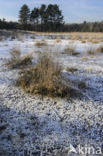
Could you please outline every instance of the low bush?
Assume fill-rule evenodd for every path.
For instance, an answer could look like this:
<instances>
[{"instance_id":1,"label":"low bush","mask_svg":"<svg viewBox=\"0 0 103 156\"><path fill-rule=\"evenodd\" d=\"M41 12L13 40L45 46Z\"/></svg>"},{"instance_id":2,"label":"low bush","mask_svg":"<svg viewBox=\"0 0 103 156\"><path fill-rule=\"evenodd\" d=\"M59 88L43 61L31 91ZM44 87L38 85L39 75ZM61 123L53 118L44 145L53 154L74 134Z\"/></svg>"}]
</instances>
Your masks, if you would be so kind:
<instances>
[{"instance_id":1,"label":"low bush","mask_svg":"<svg viewBox=\"0 0 103 156\"><path fill-rule=\"evenodd\" d=\"M44 54L40 54L39 56L37 65L34 68L33 66L20 72L20 74L17 81L17 85L22 88L27 92L33 94L38 94L46 96L57 97L55 96L63 97L67 96L69 94L69 90L67 85L65 81L62 77L62 69L60 65L54 61L54 58L47 53L42 53Z\"/></svg>"}]
</instances>

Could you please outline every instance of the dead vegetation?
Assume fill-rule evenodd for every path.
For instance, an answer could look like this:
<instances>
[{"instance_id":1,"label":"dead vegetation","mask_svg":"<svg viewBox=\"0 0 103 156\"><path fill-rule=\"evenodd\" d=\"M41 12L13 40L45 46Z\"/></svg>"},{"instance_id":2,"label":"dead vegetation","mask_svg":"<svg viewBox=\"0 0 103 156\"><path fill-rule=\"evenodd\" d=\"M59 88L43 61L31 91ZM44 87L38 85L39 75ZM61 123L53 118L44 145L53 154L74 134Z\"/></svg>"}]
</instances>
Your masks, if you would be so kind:
<instances>
[{"instance_id":1,"label":"dead vegetation","mask_svg":"<svg viewBox=\"0 0 103 156\"><path fill-rule=\"evenodd\" d=\"M87 41L94 44L98 44L99 43L98 39L88 39Z\"/></svg>"},{"instance_id":2,"label":"dead vegetation","mask_svg":"<svg viewBox=\"0 0 103 156\"><path fill-rule=\"evenodd\" d=\"M103 46L100 46L99 49L98 47L96 51L100 53L103 53Z\"/></svg>"},{"instance_id":3,"label":"dead vegetation","mask_svg":"<svg viewBox=\"0 0 103 156\"><path fill-rule=\"evenodd\" d=\"M19 76L17 81L17 85L22 88L27 92L33 94L38 94L53 97L59 96L60 97L64 97L68 95L69 94L69 90L67 85L65 81L63 79L61 73L62 75L62 69L60 65L56 62L55 63L54 58L47 53L42 53L44 54L39 55L39 57L37 65L34 68L33 66L29 68L22 71Z\"/></svg>"},{"instance_id":4,"label":"dead vegetation","mask_svg":"<svg viewBox=\"0 0 103 156\"><path fill-rule=\"evenodd\" d=\"M45 40L39 40L41 41L36 41L35 44L36 48L37 47L47 46L47 44Z\"/></svg>"},{"instance_id":5,"label":"dead vegetation","mask_svg":"<svg viewBox=\"0 0 103 156\"><path fill-rule=\"evenodd\" d=\"M81 41L82 43L86 43L86 41L84 40Z\"/></svg>"},{"instance_id":6,"label":"dead vegetation","mask_svg":"<svg viewBox=\"0 0 103 156\"><path fill-rule=\"evenodd\" d=\"M55 42L56 43L60 43L62 41L60 39L56 39Z\"/></svg>"},{"instance_id":7,"label":"dead vegetation","mask_svg":"<svg viewBox=\"0 0 103 156\"><path fill-rule=\"evenodd\" d=\"M7 61L6 66L7 66L12 69L17 68L21 68L32 64L32 56L31 55L21 56L21 53L19 48L17 47L15 47L11 49L10 54L10 59Z\"/></svg>"},{"instance_id":8,"label":"dead vegetation","mask_svg":"<svg viewBox=\"0 0 103 156\"><path fill-rule=\"evenodd\" d=\"M69 47L65 49L63 53L62 51L62 54L67 54L74 55L75 56L81 54L78 52L76 52L74 47L72 48Z\"/></svg>"},{"instance_id":9,"label":"dead vegetation","mask_svg":"<svg viewBox=\"0 0 103 156\"><path fill-rule=\"evenodd\" d=\"M89 47L87 53L90 55L94 55L95 53L95 51L93 47Z\"/></svg>"}]
</instances>

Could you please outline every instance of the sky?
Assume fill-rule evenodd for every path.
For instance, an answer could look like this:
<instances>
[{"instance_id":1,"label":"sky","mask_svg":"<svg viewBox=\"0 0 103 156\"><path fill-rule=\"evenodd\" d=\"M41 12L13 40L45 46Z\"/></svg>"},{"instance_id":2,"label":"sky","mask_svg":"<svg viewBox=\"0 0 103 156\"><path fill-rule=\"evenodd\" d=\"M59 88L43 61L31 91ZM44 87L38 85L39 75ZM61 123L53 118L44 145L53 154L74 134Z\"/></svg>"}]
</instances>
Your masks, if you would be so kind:
<instances>
[{"instance_id":1,"label":"sky","mask_svg":"<svg viewBox=\"0 0 103 156\"><path fill-rule=\"evenodd\" d=\"M98 21L103 21L103 0L0 0L0 18L4 18L9 21L11 20L13 21L17 21L18 19L18 13L20 9L20 8L23 4L27 4L31 10L35 7L39 7L42 4L47 4L47 5L51 3L52 4L58 4L60 7L64 16L64 19L66 23L80 23L84 21L93 21L91 22Z\"/></svg>"}]
</instances>

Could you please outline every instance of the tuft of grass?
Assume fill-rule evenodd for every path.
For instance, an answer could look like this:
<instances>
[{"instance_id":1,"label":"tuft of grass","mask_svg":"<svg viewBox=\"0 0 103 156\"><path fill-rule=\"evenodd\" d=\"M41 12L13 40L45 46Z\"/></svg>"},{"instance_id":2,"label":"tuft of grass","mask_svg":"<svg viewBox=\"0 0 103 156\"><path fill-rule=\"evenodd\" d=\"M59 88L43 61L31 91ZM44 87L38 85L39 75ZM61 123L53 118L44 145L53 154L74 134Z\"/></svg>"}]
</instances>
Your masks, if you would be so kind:
<instances>
[{"instance_id":1,"label":"tuft of grass","mask_svg":"<svg viewBox=\"0 0 103 156\"><path fill-rule=\"evenodd\" d=\"M80 53L75 51L74 48L69 48L69 47L65 49L63 53L62 51L62 54L67 54L74 55L75 56L80 54Z\"/></svg>"},{"instance_id":2,"label":"tuft of grass","mask_svg":"<svg viewBox=\"0 0 103 156\"><path fill-rule=\"evenodd\" d=\"M90 55L94 55L95 54L95 50L91 47L89 47L87 53Z\"/></svg>"},{"instance_id":3,"label":"tuft of grass","mask_svg":"<svg viewBox=\"0 0 103 156\"><path fill-rule=\"evenodd\" d=\"M102 53L103 53L103 46L100 46L99 49L98 47L96 51Z\"/></svg>"},{"instance_id":4,"label":"tuft of grass","mask_svg":"<svg viewBox=\"0 0 103 156\"><path fill-rule=\"evenodd\" d=\"M40 40L42 41L36 41L35 46L39 47L46 46L47 46L47 44L45 40Z\"/></svg>"},{"instance_id":5,"label":"tuft of grass","mask_svg":"<svg viewBox=\"0 0 103 156\"><path fill-rule=\"evenodd\" d=\"M88 39L88 42L90 42L94 44L98 44L100 42L98 40L94 39Z\"/></svg>"},{"instance_id":6,"label":"tuft of grass","mask_svg":"<svg viewBox=\"0 0 103 156\"><path fill-rule=\"evenodd\" d=\"M22 71L22 75L20 72L20 74L17 81L17 85L23 89L27 92L31 94L39 94L43 96L47 96L54 97L58 96L59 97L64 97L68 95L69 94L69 90L65 81L63 80L62 75L62 69L60 65L56 62L55 63L54 58L47 53L42 53L44 54L40 54L39 57L37 65L34 68L33 66L29 68Z\"/></svg>"},{"instance_id":7,"label":"tuft of grass","mask_svg":"<svg viewBox=\"0 0 103 156\"><path fill-rule=\"evenodd\" d=\"M60 39L56 39L55 42L56 43L60 43L62 41Z\"/></svg>"},{"instance_id":8,"label":"tuft of grass","mask_svg":"<svg viewBox=\"0 0 103 156\"><path fill-rule=\"evenodd\" d=\"M75 48L69 48L69 47L65 49L64 50L63 54L71 54L75 52L74 49Z\"/></svg>"},{"instance_id":9,"label":"tuft of grass","mask_svg":"<svg viewBox=\"0 0 103 156\"><path fill-rule=\"evenodd\" d=\"M81 41L82 43L86 43L86 41L84 40Z\"/></svg>"},{"instance_id":10,"label":"tuft of grass","mask_svg":"<svg viewBox=\"0 0 103 156\"><path fill-rule=\"evenodd\" d=\"M31 55L21 56L21 53L19 48L18 48L15 47L11 49L10 53L11 57L10 58L6 64L6 66L7 66L12 69L17 68L21 68L32 64L32 56Z\"/></svg>"}]
</instances>

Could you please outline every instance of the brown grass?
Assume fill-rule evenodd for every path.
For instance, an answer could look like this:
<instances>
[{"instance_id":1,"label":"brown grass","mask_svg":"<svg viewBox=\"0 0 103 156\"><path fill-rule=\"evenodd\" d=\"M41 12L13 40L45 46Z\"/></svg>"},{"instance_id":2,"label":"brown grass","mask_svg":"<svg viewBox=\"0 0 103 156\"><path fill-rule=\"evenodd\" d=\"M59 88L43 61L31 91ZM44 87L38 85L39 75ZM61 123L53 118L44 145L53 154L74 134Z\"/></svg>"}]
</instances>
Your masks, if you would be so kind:
<instances>
[{"instance_id":1,"label":"brown grass","mask_svg":"<svg viewBox=\"0 0 103 156\"><path fill-rule=\"evenodd\" d=\"M81 54L78 52L76 52L74 48L69 48L69 47L65 49L63 53L62 51L62 54L67 54L74 55L75 56Z\"/></svg>"},{"instance_id":2,"label":"brown grass","mask_svg":"<svg viewBox=\"0 0 103 156\"><path fill-rule=\"evenodd\" d=\"M103 53L103 46L100 46L99 49L98 47L96 51L102 53Z\"/></svg>"},{"instance_id":3,"label":"brown grass","mask_svg":"<svg viewBox=\"0 0 103 156\"><path fill-rule=\"evenodd\" d=\"M56 43L60 43L62 41L60 39L56 39L55 42Z\"/></svg>"},{"instance_id":4,"label":"brown grass","mask_svg":"<svg viewBox=\"0 0 103 156\"><path fill-rule=\"evenodd\" d=\"M41 41L36 41L35 46L39 47L46 46L47 46L47 44L45 40L39 40Z\"/></svg>"},{"instance_id":5,"label":"brown grass","mask_svg":"<svg viewBox=\"0 0 103 156\"><path fill-rule=\"evenodd\" d=\"M44 53L40 55L39 56L39 57L37 65L35 67L31 67L27 69L22 71L22 74L20 74L18 79L17 81L17 85L24 89L24 91L25 91L32 94L36 94L45 95L53 97L59 96L62 97L67 96L69 92L69 90L63 79L61 75L62 71L62 69L60 65L54 61L54 57L53 59L48 53Z\"/></svg>"},{"instance_id":6,"label":"brown grass","mask_svg":"<svg viewBox=\"0 0 103 156\"><path fill-rule=\"evenodd\" d=\"M81 41L82 43L86 43L86 41L84 40Z\"/></svg>"},{"instance_id":7,"label":"brown grass","mask_svg":"<svg viewBox=\"0 0 103 156\"><path fill-rule=\"evenodd\" d=\"M16 68L21 68L32 64L32 56L31 55L21 56L21 53L19 48L15 47L11 49L10 53L11 57L10 58L6 64L8 67L13 69Z\"/></svg>"},{"instance_id":8,"label":"brown grass","mask_svg":"<svg viewBox=\"0 0 103 156\"><path fill-rule=\"evenodd\" d=\"M95 50L91 47L89 47L87 53L90 55L94 55L95 54Z\"/></svg>"},{"instance_id":9,"label":"brown grass","mask_svg":"<svg viewBox=\"0 0 103 156\"><path fill-rule=\"evenodd\" d=\"M96 39L88 39L88 42L90 42L94 44L98 44L100 42Z\"/></svg>"}]
</instances>

